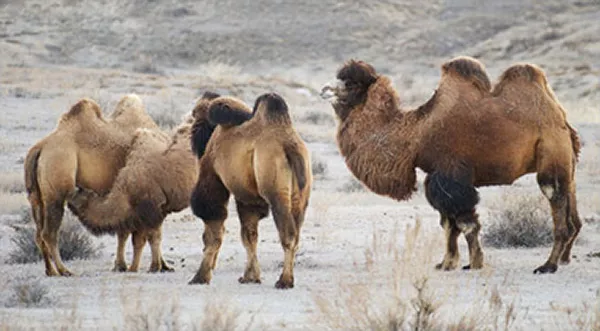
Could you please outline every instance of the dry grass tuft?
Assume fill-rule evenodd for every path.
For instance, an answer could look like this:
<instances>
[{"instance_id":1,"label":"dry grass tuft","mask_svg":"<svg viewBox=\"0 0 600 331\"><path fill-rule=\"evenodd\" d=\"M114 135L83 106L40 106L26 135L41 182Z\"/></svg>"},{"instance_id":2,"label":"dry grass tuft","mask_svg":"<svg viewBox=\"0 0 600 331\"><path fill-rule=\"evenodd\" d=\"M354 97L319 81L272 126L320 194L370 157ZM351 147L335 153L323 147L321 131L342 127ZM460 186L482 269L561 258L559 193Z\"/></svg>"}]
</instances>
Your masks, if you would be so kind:
<instances>
[{"instance_id":1,"label":"dry grass tuft","mask_svg":"<svg viewBox=\"0 0 600 331\"><path fill-rule=\"evenodd\" d=\"M550 208L546 199L538 193L516 193L512 192L503 194L496 204L495 209L498 211L491 214L492 219L491 223L485 230L482 236L483 242L485 245L497 248L516 247L537 247L551 244L553 240L553 230L551 224Z\"/></svg>"},{"instance_id":2,"label":"dry grass tuft","mask_svg":"<svg viewBox=\"0 0 600 331\"><path fill-rule=\"evenodd\" d=\"M100 255L101 246L94 245L93 241L87 232L75 217L70 213L66 213L61 229L59 232L60 252L61 256L64 260L87 259L95 258ZM15 235L11 238L14 248L9 253L7 263L12 264L20 264L33 263L41 261L42 257L35 241L35 231L34 227L20 227ZM24 218L28 218L31 224L31 215L27 212L23 212Z\"/></svg>"},{"instance_id":3,"label":"dry grass tuft","mask_svg":"<svg viewBox=\"0 0 600 331\"><path fill-rule=\"evenodd\" d=\"M12 294L5 303L5 307L22 307L26 308L37 307L45 307L50 305L53 301L48 297L49 289L38 280L27 279L18 281L12 288L13 293Z\"/></svg>"},{"instance_id":4,"label":"dry grass tuft","mask_svg":"<svg viewBox=\"0 0 600 331\"><path fill-rule=\"evenodd\" d=\"M355 178L354 177L350 177L342 186L338 188L339 193L340 192L351 193L364 192L367 190L366 189L362 183Z\"/></svg>"},{"instance_id":5,"label":"dry grass tuft","mask_svg":"<svg viewBox=\"0 0 600 331\"><path fill-rule=\"evenodd\" d=\"M326 176L328 171L328 167L326 161L322 160L317 154L313 153L312 153L311 157L312 165L312 174L317 178L322 178Z\"/></svg>"}]
</instances>

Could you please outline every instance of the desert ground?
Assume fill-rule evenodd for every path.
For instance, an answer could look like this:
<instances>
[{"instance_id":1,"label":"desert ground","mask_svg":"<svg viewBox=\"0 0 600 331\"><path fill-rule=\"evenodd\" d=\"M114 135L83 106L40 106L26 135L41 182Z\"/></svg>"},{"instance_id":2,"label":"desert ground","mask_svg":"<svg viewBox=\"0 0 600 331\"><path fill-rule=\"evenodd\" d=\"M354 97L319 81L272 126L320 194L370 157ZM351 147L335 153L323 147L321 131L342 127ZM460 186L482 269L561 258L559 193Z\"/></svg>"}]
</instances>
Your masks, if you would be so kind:
<instances>
[{"instance_id":1,"label":"desert ground","mask_svg":"<svg viewBox=\"0 0 600 331\"><path fill-rule=\"evenodd\" d=\"M205 1L139 0L124 2L113 0L0 0L0 330L521 330L600 330L600 75L600 3L596 0L560 1L507 0L503 1L436 0L425 3L402 0L374 1L209 0ZM94 98L108 114L125 93L140 94L149 112L165 131L172 129L206 90L234 96L250 104L262 93L277 92L287 100L295 126L311 151L315 180L295 267L295 288L281 291L273 287L281 270L283 254L272 217L262 220L259 230L259 259L262 269L262 284L238 285L246 258L234 203L230 204L227 231L211 285L186 285L201 264L203 223L188 210L170 215L164 223L163 252L176 272L155 274L145 272L150 263L150 248L146 247L139 273L112 273L117 238L110 236L93 237L77 227L93 251L88 258L65 261L74 277L45 277L43 262L15 263L14 254L20 254L17 242L32 226L23 180L23 161L28 148L52 131L60 115L81 97ZM531 174L508 186L481 188L479 210L486 263L482 270L441 272L433 269L444 253L444 239L437 212L428 205L422 190L423 173L419 173L419 190L410 201L399 202L373 194L356 182L346 167L334 140L336 123L331 106L319 97L320 86L333 79L336 71L346 59L361 59L373 64L378 71L391 77L404 105L408 108L424 103L436 87L441 63L457 55L472 55L484 63L492 80L513 62L531 62L543 67L554 90L567 111L569 122L579 131L583 146L576 173L578 206L584 227L573 249L573 261L553 274L534 275L532 271L546 260L552 245L536 237L551 230L549 208ZM522 247L508 241L498 228L508 224L508 233L536 247ZM467 247L461 238L461 264L468 264ZM514 225L534 217L542 221L518 229ZM63 224L78 224L72 215ZM127 257L130 261L133 249L128 244Z\"/></svg>"}]
</instances>

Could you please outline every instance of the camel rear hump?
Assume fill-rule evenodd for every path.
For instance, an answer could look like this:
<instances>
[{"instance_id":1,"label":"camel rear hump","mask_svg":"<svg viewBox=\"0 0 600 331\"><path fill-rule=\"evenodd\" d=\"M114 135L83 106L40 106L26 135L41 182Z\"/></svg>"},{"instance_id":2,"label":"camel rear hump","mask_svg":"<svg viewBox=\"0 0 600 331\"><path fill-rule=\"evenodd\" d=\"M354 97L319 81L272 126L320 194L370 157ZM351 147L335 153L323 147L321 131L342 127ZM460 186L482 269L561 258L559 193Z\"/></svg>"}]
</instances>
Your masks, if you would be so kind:
<instances>
[{"instance_id":1,"label":"camel rear hump","mask_svg":"<svg viewBox=\"0 0 600 331\"><path fill-rule=\"evenodd\" d=\"M443 74L456 75L462 79L472 82L474 86L483 92L489 92L491 89L491 82L483 64L474 58L466 56L459 56L444 63L441 68Z\"/></svg>"}]
</instances>

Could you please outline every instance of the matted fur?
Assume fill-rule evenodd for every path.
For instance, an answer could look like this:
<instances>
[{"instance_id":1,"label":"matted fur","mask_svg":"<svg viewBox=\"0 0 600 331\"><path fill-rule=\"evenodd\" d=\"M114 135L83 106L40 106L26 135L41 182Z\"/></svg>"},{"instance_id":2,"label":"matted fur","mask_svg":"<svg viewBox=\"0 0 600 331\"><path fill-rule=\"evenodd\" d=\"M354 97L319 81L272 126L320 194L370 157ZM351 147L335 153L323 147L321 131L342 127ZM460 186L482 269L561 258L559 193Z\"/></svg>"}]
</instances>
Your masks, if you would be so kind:
<instances>
[{"instance_id":1,"label":"matted fur","mask_svg":"<svg viewBox=\"0 0 600 331\"><path fill-rule=\"evenodd\" d=\"M284 269L275 287L282 288L294 287L293 270L294 256L298 246L300 230L309 198L312 181L309 153L304 143L293 128L287 105L279 95L271 93L260 96L255 103L254 110L250 110L244 103L232 97L221 97L212 101L209 110L212 121L218 125L208 143L205 154L200 158L198 183L192 194L191 204L194 214L203 219L205 226L203 238L204 244L204 257L199 270L190 283L210 283L224 233L224 222L227 216L227 205L230 195L234 196L242 227L242 240L249 256L244 274L239 280L242 284L260 282L260 272L256 252L259 220L267 216L270 209L278 229L284 252Z\"/></svg>"},{"instance_id":2,"label":"matted fur","mask_svg":"<svg viewBox=\"0 0 600 331\"><path fill-rule=\"evenodd\" d=\"M439 268L447 270L457 268L458 258L456 239L461 232L465 234L469 246L470 260L469 268L482 268L483 256L478 239L480 226L475 209L479 197L474 187L509 184L526 173L537 173L540 186L548 198L553 210L555 226L555 244L547 262L534 271L542 273L556 271L558 260L565 263L569 262L571 246L581 227L576 208L574 173L579 144L576 132L566 121L566 113L549 86L542 70L532 64L516 65L507 69L491 92L484 66L472 58L458 57L442 65L442 76L435 93L427 103L413 111L401 109L399 99L388 78L377 74L371 66L361 61L348 61L337 73L345 88L324 87L323 92L334 91L337 98L333 107L340 120L337 136L339 147L348 167L356 177L375 193L401 200L408 199L415 188L415 169L419 168L428 173L425 186L427 199L440 212L442 225L447 233L447 252Z\"/></svg>"},{"instance_id":3,"label":"matted fur","mask_svg":"<svg viewBox=\"0 0 600 331\"><path fill-rule=\"evenodd\" d=\"M106 195L101 196L86 190L78 192L71 200L70 206L86 227L95 234L112 233L124 234L132 232L134 244L134 262L129 269L136 272L145 240L136 237L146 238L150 243L152 250L152 263L150 271L171 270L163 260L161 250L161 227L165 218L169 213L181 211L189 206L190 196L197 181L198 171L197 160L192 150L192 132L197 127L190 119L186 119L175 131L172 137L168 138L160 132L151 130L138 130L135 137L124 167L120 170L112 188ZM213 94L205 94L197 103L192 113L196 122L206 122L208 104L215 98ZM124 262L118 261L115 266L120 270L125 269Z\"/></svg>"},{"instance_id":4,"label":"matted fur","mask_svg":"<svg viewBox=\"0 0 600 331\"><path fill-rule=\"evenodd\" d=\"M121 99L114 112L107 121L103 118L100 108L95 102L89 99L83 99L72 106L70 110L61 116L54 131L30 148L26 156L24 165L25 181L33 216L37 225L36 242L43 255L47 275L71 275L70 271L63 265L58 248L58 232L61 224L65 202L74 194L76 186L87 188L104 194L110 189L119 169L124 166L134 132L139 127L159 129L145 111L138 96L128 95Z\"/></svg>"}]
</instances>

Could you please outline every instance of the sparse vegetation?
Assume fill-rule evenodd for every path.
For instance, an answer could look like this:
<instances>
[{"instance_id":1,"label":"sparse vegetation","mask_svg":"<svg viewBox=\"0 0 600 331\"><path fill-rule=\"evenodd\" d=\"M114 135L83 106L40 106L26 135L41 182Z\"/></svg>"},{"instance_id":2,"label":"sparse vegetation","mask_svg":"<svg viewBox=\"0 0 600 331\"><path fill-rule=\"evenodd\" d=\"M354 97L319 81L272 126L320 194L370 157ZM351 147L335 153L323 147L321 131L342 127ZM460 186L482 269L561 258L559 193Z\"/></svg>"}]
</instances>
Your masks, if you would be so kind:
<instances>
[{"instance_id":1,"label":"sparse vegetation","mask_svg":"<svg viewBox=\"0 0 600 331\"><path fill-rule=\"evenodd\" d=\"M327 173L328 169L327 163L320 158L317 154L313 153L311 157L312 163L312 172L313 176L317 177L325 177Z\"/></svg>"},{"instance_id":2,"label":"sparse vegetation","mask_svg":"<svg viewBox=\"0 0 600 331\"><path fill-rule=\"evenodd\" d=\"M350 177L339 189L338 187L338 191L342 192L351 193L362 192L366 191L366 190L363 184L353 177Z\"/></svg>"},{"instance_id":3,"label":"sparse vegetation","mask_svg":"<svg viewBox=\"0 0 600 331\"><path fill-rule=\"evenodd\" d=\"M553 241L553 234L551 218L548 202L540 193L511 193L502 195L494 211L491 215L492 221L485 229L482 238L485 245L498 248L515 247L537 247L551 244Z\"/></svg>"},{"instance_id":4,"label":"sparse vegetation","mask_svg":"<svg viewBox=\"0 0 600 331\"><path fill-rule=\"evenodd\" d=\"M38 280L27 279L18 281L17 284L12 287L13 292L11 296L5 304L8 307L40 307L47 306L53 302L48 296L49 292L48 288Z\"/></svg>"},{"instance_id":5,"label":"sparse vegetation","mask_svg":"<svg viewBox=\"0 0 600 331\"><path fill-rule=\"evenodd\" d=\"M317 125L332 125L336 122L335 121L331 114L320 111L311 111L306 114L302 119L303 122L306 122L311 123Z\"/></svg>"},{"instance_id":6,"label":"sparse vegetation","mask_svg":"<svg viewBox=\"0 0 600 331\"><path fill-rule=\"evenodd\" d=\"M81 224L70 213L66 213L59 235L61 257L65 260L84 259L94 258L99 256L100 248L94 244L91 238ZM10 251L7 263L16 264L34 263L40 261L42 257L36 244L35 239L35 231L34 227L23 227L11 238L14 248ZM24 217L29 217L30 214L23 212Z\"/></svg>"}]
</instances>

